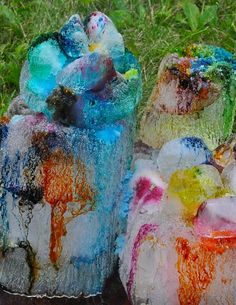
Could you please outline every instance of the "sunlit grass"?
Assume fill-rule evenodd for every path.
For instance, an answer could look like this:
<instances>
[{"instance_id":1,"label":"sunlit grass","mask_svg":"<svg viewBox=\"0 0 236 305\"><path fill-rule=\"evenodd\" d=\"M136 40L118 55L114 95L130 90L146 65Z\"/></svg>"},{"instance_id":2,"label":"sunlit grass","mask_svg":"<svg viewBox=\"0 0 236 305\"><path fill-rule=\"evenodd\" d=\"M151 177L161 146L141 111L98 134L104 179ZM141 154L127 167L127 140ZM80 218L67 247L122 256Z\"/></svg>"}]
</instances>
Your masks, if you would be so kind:
<instances>
[{"instance_id":1,"label":"sunlit grass","mask_svg":"<svg viewBox=\"0 0 236 305\"><path fill-rule=\"evenodd\" d=\"M143 69L143 99L140 109L140 113L155 82L157 70L160 60L165 54L191 42L202 42L214 44L224 47L232 52L236 52L236 0L212 1L195 1L201 13L208 5L217 5L217 17L202 27L191 29L191 23L184 13L182 2L170 0L150 0L146 1L138 0L129 1L121 0L104 1L76 0L28 0L24 1L16 0L3 0L0 9L0 26L1 30L0 41L0 115L4 112L8 103L19 91L18 84L20 69L26 57L27 47L33 37L44 32L58 30L69 16L75 13L80 13L83 17L94 10L102 10L112 18L125 38L126 46L138 57Z\"/></svg>"}]
</instances>

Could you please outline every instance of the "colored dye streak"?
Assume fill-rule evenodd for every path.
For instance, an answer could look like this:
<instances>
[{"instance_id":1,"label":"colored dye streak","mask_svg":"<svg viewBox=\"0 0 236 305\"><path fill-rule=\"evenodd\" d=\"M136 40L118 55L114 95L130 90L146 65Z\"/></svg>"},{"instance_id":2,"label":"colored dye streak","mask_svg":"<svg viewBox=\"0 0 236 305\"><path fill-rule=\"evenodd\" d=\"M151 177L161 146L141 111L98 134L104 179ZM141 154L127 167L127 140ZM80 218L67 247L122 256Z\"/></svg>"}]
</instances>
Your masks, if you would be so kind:
<instances>
[{"instance_id":1,"label":"colored dye streak","mask_svg":"<svg viewBox=\"0 0 236 305\"><path fill-rule=\"evenodd\" d=\"M160 187L154 185L149 178L143 177L141 177L136 184L135 189L134 206L137 206L140 200L143 199L143 205L148 204L146 203L152 202L159 203L162 198L164 190Z\"/></svg>"},{"instance_id":2,"label":"colored dye streak","mask_svg":"<svg viewBox=\"0 0 236 305\"><path fill-rule=\"evenodd\" d=\"M42 171L44 194L44 198L52 206L51 223L50 256L51 262L56 265L62 251L62 237L66 235L66 224L72 219L92 209L94 205L94 194L86 179L86 173L85 166L78 160L77 162L71 155L67 156L61 151L57 150L43 163ZM72 203L72 212L68 208L67 203ZM71 216L65 219L65 213L68 212Z\"/></svg>"},{"instance_id":3,"label":"colored dye streak","mask_svg":"<svg viewBox=\"0 0 236 305\"><path fill-rule=\"evenodd\" d=\"M50 248L50 257L52 264L56 264L59 257L60 257L62 250L62 240L61 242L62 237L66 235L66 227L64 221L64 215L66 211L67 207L65 203L61 202L58 202L57 204L52 207L51 218L51 227Z\"/></svg>"},{"instance_id":4,"label":"colored dye streak","mask_svg":"<svg viewBox=\"0 0 236 305\"><path fill-rule=\"evenodd\" d=\"M207 289L209 285L215 277L216 268L215 268L217 256L222 254L228 249L236 247L236 239L229 238L219 239L202 239L201 241L194 244L190 244L188 240L180 237L176 239L176 250L178 255L177 268L179 275L179 285L178 294L180 305L199 305L201 300L204 293Z\"/></svg>"},{"instance_id":5,"label":"colored dye streak","mask_svg":"<svg viewBox=\"0 0 236 305\"><path fill-rule=\"evenodd\" d=\"M197 305L200 303L202 295L209 285L213 279L215 274L215 265L216 253L211 251L204 247L201 243L197 243L193 245L189 244L188 240L181 238L177 238L176 243L176 250L178 254L177 268L179 275L179 285L178 294L180 305Z\"/></svg>"},{"instance_id":6,"label":"colored dye streak","mask_svg":"<svg viewBox=\"0 0 236 305\"><path fill-rule=\"evenodd\" d=\"M39 276L39 272L40 268L38 262L36 258L36 256L31 247L30 244L27 244L27 247L25 248L27 252L27 261L30 268L30 283L29 292L31 292L33 288L35 283L37 280Z\"/></svg>"},{"instance_id":7,"label":"colored dye streak","mask_svg":"<svg viewBox=\"0 0 236 305\"><path fill-rule=\"evenodd\" d=\"M152 242L156 241L156 237L153 235L157 233L158 226L154 224L144 224L140 229L135 239L132 251L131 268L127 285L127 289L128 295L131 301L131 293L134 283L138 265L138 258L142 244L146 241L148 241Z\"/></svg>"}]
</instances>

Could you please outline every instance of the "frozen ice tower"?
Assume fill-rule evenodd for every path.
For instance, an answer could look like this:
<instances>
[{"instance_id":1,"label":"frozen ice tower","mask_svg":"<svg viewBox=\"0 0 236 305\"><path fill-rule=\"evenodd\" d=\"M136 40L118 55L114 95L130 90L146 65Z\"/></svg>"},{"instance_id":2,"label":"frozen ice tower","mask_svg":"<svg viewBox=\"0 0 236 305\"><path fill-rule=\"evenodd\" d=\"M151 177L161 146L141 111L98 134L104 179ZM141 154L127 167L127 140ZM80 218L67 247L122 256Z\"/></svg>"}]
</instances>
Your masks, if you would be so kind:
<instances>
[{"instance_id":1,"label":"frozen ice tower","mask_svg":"<svg viewBox=\"0 0 236 305\"><path fill-rule=\"evenodd\" d=\"M110 19L99 11L86 18L85 22L77 15L72 16L59 32L44 34L34 40L29 49L27 59L22 69L20 81L20 95L14 99L7 112L0 122L0 285L10 292L30 295L65 296L88 296L102 293L106 279L112 274L117 263L116 238L125 230L126 220L120 204L129 197L129 190L125 190L130 176L129 172L133 149L133 141L135 129L135 109L141 97L141 70L136 58L124 48L123 39ZM92 28L97 21L102 24L100 17L104 23L104 33ZM100 47L95 47L93 43L98 43Z\"/></svg>"},{"instance_id":2,"label":"frozen ice tower","mask_svg":"<svg viewBox=\"0 0 236 305\"><path fill-rule=\"evenodd\" d=\"M176 138L190 136L196 136L203 139L210 149L214 149L229 137L232 131L235 112L236 60L233 55L224 49L209 45L195 44L183 49L177 53L165 56L161 63L158 72L157 82L150 97L149 101L141 122L141 138L143 142L154 148L161 148L164 143Z\"/></svg>"}]
</instances>

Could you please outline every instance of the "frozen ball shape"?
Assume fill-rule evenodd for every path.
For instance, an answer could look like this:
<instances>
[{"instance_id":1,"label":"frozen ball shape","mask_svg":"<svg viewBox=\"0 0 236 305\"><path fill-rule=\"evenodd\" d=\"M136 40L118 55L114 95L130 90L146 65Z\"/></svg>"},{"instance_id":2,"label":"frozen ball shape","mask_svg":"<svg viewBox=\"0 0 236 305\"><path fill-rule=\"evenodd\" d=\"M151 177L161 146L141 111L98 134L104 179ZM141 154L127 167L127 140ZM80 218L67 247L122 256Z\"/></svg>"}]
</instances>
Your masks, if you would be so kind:
<instances>
[{"instance_id":1,"label":"frozen ball shape","mask_svg":"<svg viewBox=\"0 0 236 305\"><path fill-rule=\"evenodd\" d=\"M172 173L179 169L190 167L206 163L210 163L212 158L212 154L211 152L202 140L202 139L194 137L185 137L183 138L175 139L171 141L164 144L160 151L158 155L157 162L158 167L162 177L168 181Z\"/></svg>"}]
</instances>

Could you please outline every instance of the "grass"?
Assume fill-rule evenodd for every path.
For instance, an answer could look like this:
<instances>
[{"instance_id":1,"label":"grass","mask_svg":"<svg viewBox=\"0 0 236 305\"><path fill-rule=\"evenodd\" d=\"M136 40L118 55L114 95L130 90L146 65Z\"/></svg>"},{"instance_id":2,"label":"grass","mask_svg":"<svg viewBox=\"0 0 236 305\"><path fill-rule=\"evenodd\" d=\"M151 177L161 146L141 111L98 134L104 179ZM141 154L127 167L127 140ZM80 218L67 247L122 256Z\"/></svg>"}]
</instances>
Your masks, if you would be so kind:
<instances>
[{"instance_id":1,"label":"grass","mask_svg":"<svg viewBox=\"0 0 236 305\"><path fill-rule=\"evenodd\" d=\"M2 0L0 6L0 26L1 30L0 41L0 115L4 113L11 99L18 94L19 90L18 84L21 67L26 57L27 47L32 38L41 33L58 30L71 14L80 13L83 17L95 10L101 10L111 17L125 38L126 46L138 57L143 69L143 99L141 108L142 110L154 84L160 59L167 53L172 52L177 48L192 42L203 42L218 45L223 47L236 54L236 0L203 1L184 1L162 0L103 0L99 1L87 0Z\"/></svg>"}]
</instances>

